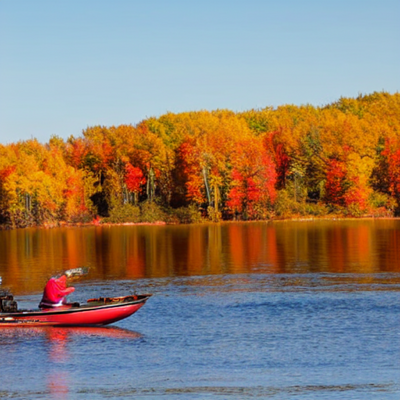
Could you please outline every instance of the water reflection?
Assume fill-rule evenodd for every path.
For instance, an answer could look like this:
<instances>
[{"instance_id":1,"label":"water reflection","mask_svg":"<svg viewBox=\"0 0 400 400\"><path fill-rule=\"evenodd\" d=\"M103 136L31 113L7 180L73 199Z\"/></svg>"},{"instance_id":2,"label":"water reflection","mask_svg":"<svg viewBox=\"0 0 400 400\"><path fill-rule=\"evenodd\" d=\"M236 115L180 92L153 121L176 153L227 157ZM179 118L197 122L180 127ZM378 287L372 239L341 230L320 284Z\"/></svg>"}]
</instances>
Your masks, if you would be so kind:
<instances>
[{"instance_id":1,"label":"water reflection","mask_svg":"<svg viewBox=\"0 0 400 400\"><path fill-rule=\"evenodd\" d=\"M69 390L69 373L61 371L53 372L55 371L49 373L47 377L47 388L50 395L52 399L57 400L64 400L68 398Z\"/></svg>"},{"instance_id":2,"label":"water reflection","mask_svg":"<svg viewBox=\"0 0 400 400\"><path fill-rule=\"evenodd\" d=\"M96 341L93 345L93 339L98 338L102 340L109 338L114 341L119 339L135 341L143 336L140 333L117 327L72 327L68 328L58 327L2 327L0 330L1 340L0 345L4 346L3 351L5 354L16 351L21 346L31 343L35 346L36 351L41 363L41 369L48 370L46 374L46 381L47 391L51 396L52 399L63 400L69 398L69 389L73 380L70 376L69 370L65 367L75 355L70 355L70 346L72 341L77 337L81 340L88 339L86 345L88 353L94 344L96 347ZM45 358L40 357L44 350Z\"/></svg>"},{"instance_id":3,"label":"water reflection","mask_svg":"<svg viewBox=\"0 0 400 400\"><path fill-rule=\"evenodd\" d=\"M400 220L355 220L350 221L323 221L256 223L235 223L182 226L131 226L43 229L29 229L0 232L0 274L3 278L3 286L8 286L16 294L40 292L49 277L62 270L84 265L92 266L91 274L86 279L130 279L218 274L253 273L308 273L312 272L357 273L400 272Z\"/></svg>"},{"instance_id":4,"label":"water reflection","mask_svg":"<svg viewBox=\"0 0 400 400\"><path fill-rule=\"evenodd\" d=\"M1 338L8 339L0 343L10 343L11 338L13 342L24 341L30 339L41 339L50 344L56 351L49 351L49 357L56 361L63 361L66 359L65 350L65 346L69 341L75 337L96 338L127 339L139 339L143 337L140 333L119 327L108 326L110 327L0 327Z\"/></svg>"}]
</instances>

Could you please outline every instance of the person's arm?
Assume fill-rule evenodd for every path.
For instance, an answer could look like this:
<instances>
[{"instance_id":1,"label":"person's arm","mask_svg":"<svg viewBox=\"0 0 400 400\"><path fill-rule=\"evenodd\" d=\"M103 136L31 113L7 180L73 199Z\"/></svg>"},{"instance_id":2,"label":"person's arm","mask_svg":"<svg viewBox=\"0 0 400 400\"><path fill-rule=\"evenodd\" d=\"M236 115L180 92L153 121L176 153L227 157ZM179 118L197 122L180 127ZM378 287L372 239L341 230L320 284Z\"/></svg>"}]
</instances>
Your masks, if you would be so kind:
<instances>
[{"instance_id":1,"label":"person's arm","mask_svg":"<svg viewBox=\"0 0 400 400\"><path fill-rule=\"evenodd\" d=\"M65 287L67 288L58 291L57 296L57 297L61 299L62 298L70 294L75 291L75 288L71 286L69 287Z\"/></svg>"}]
</instances>

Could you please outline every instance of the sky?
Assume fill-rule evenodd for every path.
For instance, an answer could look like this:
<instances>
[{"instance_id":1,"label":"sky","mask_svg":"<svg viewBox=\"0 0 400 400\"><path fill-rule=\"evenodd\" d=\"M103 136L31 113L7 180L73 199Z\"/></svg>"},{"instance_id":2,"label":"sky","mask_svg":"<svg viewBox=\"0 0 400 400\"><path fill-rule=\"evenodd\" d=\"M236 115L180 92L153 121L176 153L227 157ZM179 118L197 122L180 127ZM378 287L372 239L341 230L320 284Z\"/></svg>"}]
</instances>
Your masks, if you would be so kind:
<instances>
[{"instance_id":1,"label":"sky","mask_svg":"<svg viewBox=\"0 0 400 400\"><path fill-rule=\"evenodd\" d=\"M400 2L396 0L340 0L332 1L310 0L204 0L200 1L178 0L0 0L0 143L4 144L35 138L45 144L54 134L66 140L71 135L78 138L87 127L101 125L136 124L149 117L158 117L168 112L178 113L187 111L228 109L236 112L286 104L323 106L344 97L355 97L377 91L400 92Z\"/></svg>"}]
</instances>

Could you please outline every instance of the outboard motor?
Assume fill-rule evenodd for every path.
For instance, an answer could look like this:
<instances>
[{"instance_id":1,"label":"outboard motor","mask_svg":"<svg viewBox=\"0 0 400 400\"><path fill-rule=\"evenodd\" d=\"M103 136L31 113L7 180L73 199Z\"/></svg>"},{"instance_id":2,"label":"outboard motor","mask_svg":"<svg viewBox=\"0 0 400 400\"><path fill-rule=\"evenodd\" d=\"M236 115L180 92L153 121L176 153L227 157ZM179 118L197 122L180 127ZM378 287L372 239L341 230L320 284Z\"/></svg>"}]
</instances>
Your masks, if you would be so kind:
<instances>
[{"instance_id":1,"label":"outboard motor","mask_svg":"<svg viewBox=\"0 0 400 400\"><path fill-rule=\"evenodd\" d=\"M18 311L18 307L17 303L14 299L13 295L10 294L5 292L0 291L0 312L5 313L11 313L16 312Z\"/></svg>"}]
</instances>

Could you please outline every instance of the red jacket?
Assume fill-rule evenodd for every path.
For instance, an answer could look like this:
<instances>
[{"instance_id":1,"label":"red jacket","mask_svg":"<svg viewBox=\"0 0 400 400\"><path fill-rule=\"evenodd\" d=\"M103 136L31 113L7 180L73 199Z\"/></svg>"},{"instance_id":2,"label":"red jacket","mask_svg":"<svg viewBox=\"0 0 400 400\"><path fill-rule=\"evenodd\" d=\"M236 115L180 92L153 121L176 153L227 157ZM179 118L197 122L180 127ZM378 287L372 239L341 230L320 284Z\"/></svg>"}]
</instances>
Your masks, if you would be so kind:
<instances>
[{"instance_id":1,"label":"red jacket","mask_svg":"<svg viewBox=\"0 0 400 400\"><path fill-rule=\"evenodd\" d=\"M66 296L75 291L75 287L66 287L67 278L64 274L59 278L51 278L47 283L45 287L42 299L39 305L41 307L55 307L60 306L66 303Z\"/></svg>"}]
</instances>

